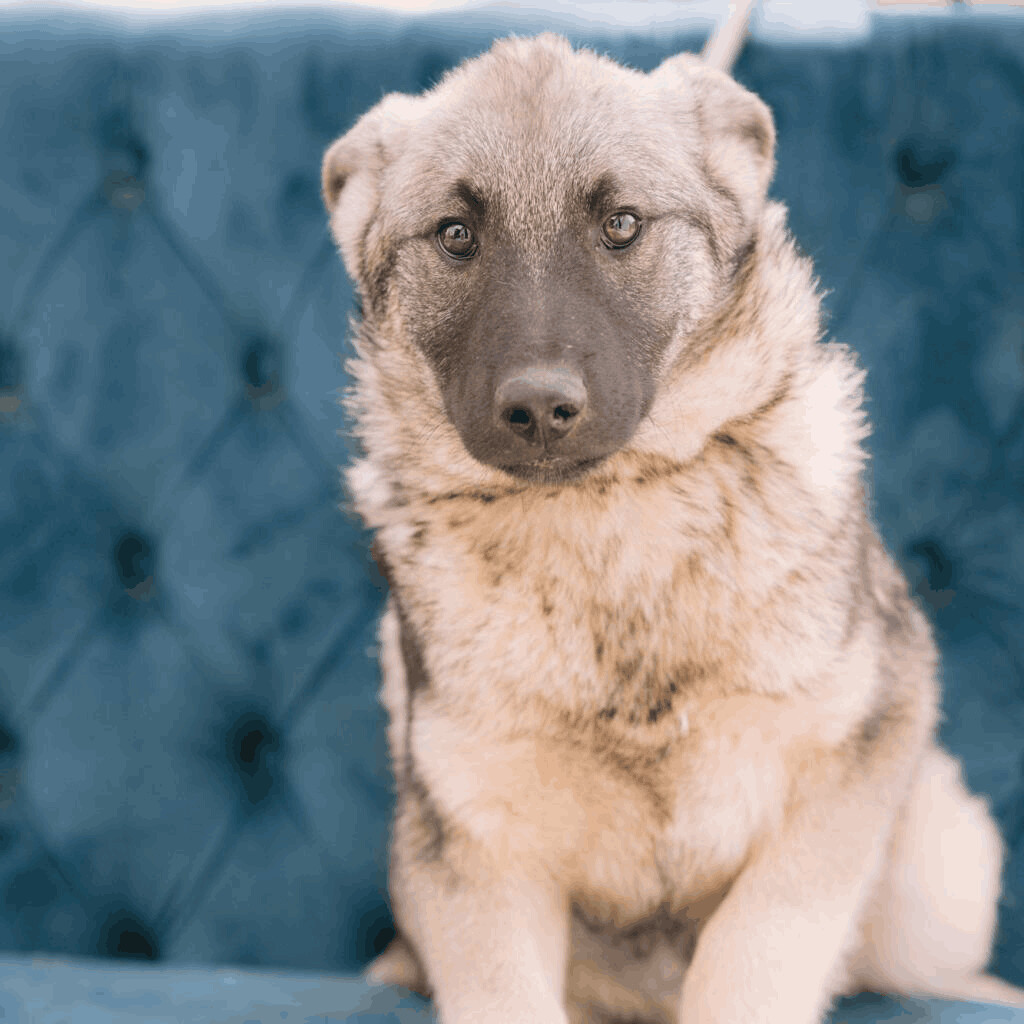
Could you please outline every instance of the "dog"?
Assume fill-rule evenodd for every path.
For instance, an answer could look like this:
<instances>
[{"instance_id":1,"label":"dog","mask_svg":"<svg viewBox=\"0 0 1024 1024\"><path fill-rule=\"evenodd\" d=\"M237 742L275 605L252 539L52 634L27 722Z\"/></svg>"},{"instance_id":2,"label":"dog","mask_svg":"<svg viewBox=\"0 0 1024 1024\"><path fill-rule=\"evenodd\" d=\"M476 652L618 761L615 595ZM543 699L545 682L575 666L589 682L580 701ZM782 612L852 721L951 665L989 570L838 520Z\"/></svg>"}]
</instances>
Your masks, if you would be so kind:
<instances>
[{"instance_id":1,"label":"dog","mask_svg":"<svg viewBox=\"0 0 1024 1024\"><path fill-rule=\"evenodd\" d=\"M812 1024L838 996L867 990L1024 1004L1024 992L985 972L993 943L1004 847L985 801L966 790L957 761L937 744L937 654L930 627L871 522L865 485L863 373L847 347L824 340L818 283L787 229L785 208L768 198L776 138L769 108L726 74L685 53L644 74L548 35L502 40L419 96L388 94L325 152L321 184L333 237L358 293L347 404L361 452L346 472L354 507L368 527L390 592L380 628L382 691L397 792L388 883L398 934L366 976L431 994L444 1024L637 1020L694 1024Z\"/></svg>"}]
</instances>

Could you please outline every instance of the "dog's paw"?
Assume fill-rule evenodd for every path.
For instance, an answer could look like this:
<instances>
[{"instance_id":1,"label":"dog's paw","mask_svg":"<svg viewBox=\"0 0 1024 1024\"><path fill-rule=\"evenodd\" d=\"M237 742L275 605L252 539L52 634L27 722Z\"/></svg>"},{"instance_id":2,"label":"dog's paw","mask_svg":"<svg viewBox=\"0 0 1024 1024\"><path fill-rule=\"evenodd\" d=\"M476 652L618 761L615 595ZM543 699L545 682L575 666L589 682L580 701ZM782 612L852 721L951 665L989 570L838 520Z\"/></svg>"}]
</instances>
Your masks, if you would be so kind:
<instances>
[{"instance_id":1,"label":"dog's paw","mask_svg":"<svg viewBox=\"0 0 1024 1024\"><path fill-rule=\"evenodd\" d=\"M408 943L400 936L396 936L389 944L387 948L370 963L363 976L370 985L398 985L429 998L430 992L426 978L418 960Z\"/></svg>"}]
</instances>

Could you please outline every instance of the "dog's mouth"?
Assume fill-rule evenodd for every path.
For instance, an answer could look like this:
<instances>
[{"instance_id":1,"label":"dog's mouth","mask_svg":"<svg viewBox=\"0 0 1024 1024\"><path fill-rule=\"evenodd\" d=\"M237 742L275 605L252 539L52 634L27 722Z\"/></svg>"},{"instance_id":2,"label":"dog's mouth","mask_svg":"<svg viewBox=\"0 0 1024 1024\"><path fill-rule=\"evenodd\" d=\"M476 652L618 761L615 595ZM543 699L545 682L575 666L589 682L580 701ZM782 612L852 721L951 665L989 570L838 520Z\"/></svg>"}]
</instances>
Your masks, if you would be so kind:
<instances>
[{"instance_id":1,"label":"dog's mouth","mask_svg":"<svg viewBox=\"0 0 1024 1024\"><path fill-rule=\"evenodd\" d=\"M581 479L607 459L606 454L600 456L582 459L548 456L526 462L504 465L499 467L505 472L519 479L530 482L548 484L564 484L573 483Z\"/></svg>"}]
</instances>

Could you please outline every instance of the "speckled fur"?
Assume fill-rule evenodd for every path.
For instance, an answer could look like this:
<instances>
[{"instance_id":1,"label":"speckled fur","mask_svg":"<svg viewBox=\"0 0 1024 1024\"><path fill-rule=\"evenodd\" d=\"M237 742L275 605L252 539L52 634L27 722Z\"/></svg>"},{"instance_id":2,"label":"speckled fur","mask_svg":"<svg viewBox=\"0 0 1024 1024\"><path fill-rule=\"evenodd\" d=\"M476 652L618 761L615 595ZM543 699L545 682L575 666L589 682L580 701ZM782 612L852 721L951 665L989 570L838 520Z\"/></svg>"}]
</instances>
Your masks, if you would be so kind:
<instances>
[{"instance_id":1,"label":"speckled fur","mask_svg":"<svg viewBox=\"0 0 1024 1024\"><path fill-rule=\"evenodd\" d=\"M363 452L346 474L357 511L376 533L376 553L392 589L381 630L382 692L398 789L390 885L400 935L369 975L433 991L443 1022L613 1020L813 1024L836 994L864 987L1017 1000L1018 992L980 973L990 956L1002 851L986 806L964 790L955 762L936 747L936 653L928 625L870 523L863 487L862 374L846 347L824 342L813 272L786 232L784 208L766 200L775 135L768 108L725 76L681 55L646 76L547 36L500 42L421 97L387 96L326 154L323 191L337 244L362 297L349 405ZM652 323L672 336L659 361L656 400L628 444L583 478L557 485L525 483L471 459L447 417L424 339L445 328L446 311L465 299L430 245L452 178L463 174L501 203L506 229L541 272L550 272L563 196L609 170L634 180L655 225L633 264L620 264ZM628 155L613 129L628 126Z\"/></svg>"}]
</instances>

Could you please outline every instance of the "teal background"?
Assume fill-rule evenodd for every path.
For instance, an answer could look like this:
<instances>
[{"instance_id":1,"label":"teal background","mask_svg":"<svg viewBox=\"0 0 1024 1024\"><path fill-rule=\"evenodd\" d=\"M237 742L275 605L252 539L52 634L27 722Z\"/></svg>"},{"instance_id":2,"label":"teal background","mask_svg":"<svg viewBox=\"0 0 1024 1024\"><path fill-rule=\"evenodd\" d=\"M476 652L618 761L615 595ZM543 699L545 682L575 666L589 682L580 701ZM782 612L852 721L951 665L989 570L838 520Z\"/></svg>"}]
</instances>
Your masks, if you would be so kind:
<instances>
[{"instance_id":1,"label":"teal background","mask_svg":"<svg viewBox=\"0 0 1024 1024\"><path fill-rule=\"evenodd\" d=\"M373 648L383 586L367 556L368 538L343 510L337 467L348 458L338 406L353 292L329 240L318 190L323 149L388 90L418 91L499 35L552 27L642 69L702 41L699 30L614 28L522 11L402 18L351 10L200 18L187 26L5 10L0 13L0 947L11 959L0 975L8 1019L50 1020L26 1009L33 984L59 1009L78 998L72 973L31 974L22 956L150 961L139 983L170 1014L173 969L189 963L340 975L357 971L392 934L384 882L391 794ZM1024 20L965 10L949 16L879 18L868 38L809 42L753 39L735 73L773 107L780 138L774 195L789 204L794 235L815 260L827 297L830 334L856 348L869 373L873 501L880 526L935 626L944 658L944 741L964 759L970 784L990 797L1010 846L995 968L1024 984L1024 629L1024 487ZM850 1020L892 1020L896 1004L867 1000Z\"/></svg>"}]
</instances>

